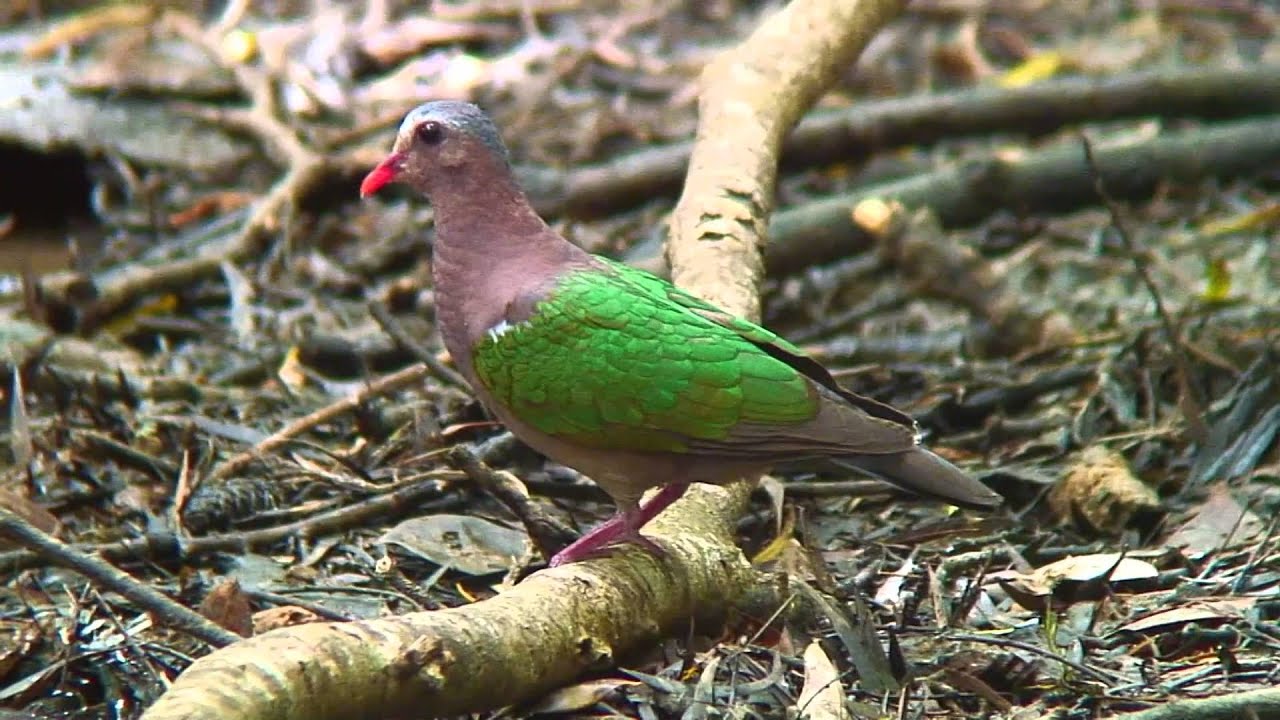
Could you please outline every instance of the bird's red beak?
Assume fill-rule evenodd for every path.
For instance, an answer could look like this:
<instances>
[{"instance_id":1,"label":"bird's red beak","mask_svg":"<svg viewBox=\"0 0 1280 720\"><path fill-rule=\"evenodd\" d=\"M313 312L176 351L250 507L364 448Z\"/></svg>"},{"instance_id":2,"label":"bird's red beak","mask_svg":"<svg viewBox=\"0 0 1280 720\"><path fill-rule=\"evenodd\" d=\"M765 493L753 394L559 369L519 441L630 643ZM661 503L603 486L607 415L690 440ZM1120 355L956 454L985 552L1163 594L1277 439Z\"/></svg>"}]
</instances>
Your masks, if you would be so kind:
<instances>
[{"instance_id":1,"label":"bird's red beak","mask_svg":"<svg viewBox=\"0 0 1280 720\"><path fill-rule=\"evenodd\" d=\"M399 168L402 158L401 153L394 152L373 169L364 179L360 187L360 198L366 198L376 193L387 184L395 180L399 172Z\"/></svg>"}]
</instances>

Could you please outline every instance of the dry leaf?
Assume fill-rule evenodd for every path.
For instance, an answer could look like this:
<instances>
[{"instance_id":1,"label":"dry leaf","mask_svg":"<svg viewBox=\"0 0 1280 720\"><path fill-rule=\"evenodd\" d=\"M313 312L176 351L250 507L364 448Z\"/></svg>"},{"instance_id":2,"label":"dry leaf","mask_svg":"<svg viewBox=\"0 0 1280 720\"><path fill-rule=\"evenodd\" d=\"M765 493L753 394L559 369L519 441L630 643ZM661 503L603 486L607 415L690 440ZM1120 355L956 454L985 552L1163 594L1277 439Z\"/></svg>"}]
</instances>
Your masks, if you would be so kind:
<instances>
[{"instance_id":1,"label":"dry leaf","mask_svg":"<svg viewBox=\"0 0 1280 720\"><path fill-rule=\"evenodd\" d=\"M41 531L50 535L57 535L61 527L59 519L42 506L31 499L23 492L16 490L0 489L0 509L7 510ZM5 541L0 540L0 545L4 545Z\"/></svg>"},{"instance_id":2,"label":"dry leaf","mask_svg":"<svg viewBox=\"0 0 1280 720\"><path fill-rule=\"evenodd\" d=\"M638 681L614 678L605 678L576 684L553 692L543 698L531 707L525 710L525 714L532 715L586 711L621 688L640 685Z\"/></svg>"},{"instance_id":3,"label":"dry leaf","mask_svg":"<svg viewBox=\"0 0 1280 720\"><path fill-rule=\"evenodd\" d=\"M1158 611L1136 619L1118 628L1113 632L1142 632L1154 630L1167 631L1178 625L1218 621L1227 621L1239 619L1249 610L1256 606L1258 597L1234 597L1194 601L1184 606Z\"/></svg>"},{"instance_id":4,"label":"dry leaf","mask_svg":"<svg viewBox=\"0 0 1280 720\"><path fill-rule=\"evenodd\" d=\"M42 633L38 624L30 620L14 621L0 620L0 680L4 680L18 664L41 648Z\"/></svg>"},{"instance_id":5,"label":"dry leaf","mask_svg":"<svg viewBox=\"0 0 1280 720\"><path fill-rule=\"evenodd\" d=\"M804 652L804 683L796 704L797 716L802 719L815 720L852 720L844 699L844 688L839 679L840 674L817 641L812 641Z\"/></svg>"},{"instance_id":6,"label":"dry leaf","mask_svg":"<svg viewBox=\"0 0 1280 720\"><path fill-rule=\"evenodd\" d=\"M257 612L252 615L252 626L254 635L259 635L275 629L321 621L320 617L310 610L296 606L280 606Z\"/></svg>"},{"instance_id":7,"label":"dry leaf","mask_svg":"<svg viewBox=\"0 0 1280 720\"><path fill-rule=\"evenodd\" d=\"M1235 544L1248 542L1265 531L1265 522L1255 514L1245 509L1236 499L1226 484L1220 483L1211 487L1208 496L1192 517L1174 531L1167 541L1169 545L1180 549L1185 556L1196 561L1229 542Z\"/></svg>"},{"instance_id":8,"label":"dry leaf","mask_svg":"<svg viewBox=\"0 0 1280 720\"><path fill-rule=\"evenodd\" d=\"M472 516L452 514L438 514L407 519L384 533L376 542L396 545L411 553L442 566L449 566L460 572L471 575L481 575L505 571L528 552L529 538L525 532Z\"/></svg>"},{"instance_id":9,"label":"dry leaf","mask_svg":"<svg viewBox=\"0 0 1280 720\"><path fill-rule=\"evenodd\" d=\"M198 608L202 615L226 629L248 638L255 631L251 615L251 609L248 596L244 593L238 580L233 578L225 580L208 593Z\"/></svg>"},{"instance_id":10,"label":"dry leaf","mask_svg":"<svg viewBox=\"0 0 1280 720\"><path fill-rule=\"evenodd\" d=\"M999 86L1006 88L1016 88L1028 86L1051 78L1073 65L1074 61L1062 52L1050 51L1035 54L1029 57L1017 66L1003 74L998 81Z\"/></svg>"},{"instance_id":11,"label":"dry leaf","mask_svg":"<svg viewBox=\"0 0 1280 720\"><path fill-rule=\"evenodd\" d=\"M287 387L296 392L301 390L307 384L307 374L300 357L301 353L299 347L295 345L290 348L277 371L277 376Z\"/></svg>"},{"instance_id":12,"label":"dry leaf","mask_svg":"<svg viewBox=\"0 0 1280 720\"><path fill-rule=\"evenodd\" d=\"M1041 610L1051 604L1063 604L1100 597L1105 589L1122 590L1125 584L1151 580L1159 576L1157 568L1147 562L1115 553L1103 553L1068 557L1041 567L1029 573L1008 571L991 574L991 578L999 583L1019 605L1031 610Z\"/></svg>"}]
</instances>

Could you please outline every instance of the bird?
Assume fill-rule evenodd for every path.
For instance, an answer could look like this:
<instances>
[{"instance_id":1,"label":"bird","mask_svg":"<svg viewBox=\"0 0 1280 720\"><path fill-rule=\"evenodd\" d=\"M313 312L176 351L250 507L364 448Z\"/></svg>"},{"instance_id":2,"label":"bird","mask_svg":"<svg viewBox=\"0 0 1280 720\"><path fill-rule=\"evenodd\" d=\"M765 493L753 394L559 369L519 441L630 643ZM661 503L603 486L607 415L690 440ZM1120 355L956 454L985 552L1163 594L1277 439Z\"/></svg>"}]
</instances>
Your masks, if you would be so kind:
<instances>
[{"instance_id":1,"label":"bird","mask_svg":"<svg viewBox=\"0 0 1280 720\"><path fill-rule=\"evenodd\" d=\"M1002 496L921 445L919 428L910 415L841 387L828 370L795 345L756 323L734 316L652 274L581 249L550 227L536 212L514 176L508 152L494 121L474 103L431 101L410 110L399 127L391 152L364 177L359 194L365 199L393 182L403 183L427 199L435 211L431 269L437 326L453 362L487 410L519 439L553 461L580 471L603 488L616 504L615 514L551 557L552 567L609 554L619 545L634 544L662 558L664 549L639 531L695 483L723 484L758 477L779 463L825 459L891 483L913 493L976 509L997 508ZM643 503L645 492L659 490Z\"/></svg>"}]
</instances>

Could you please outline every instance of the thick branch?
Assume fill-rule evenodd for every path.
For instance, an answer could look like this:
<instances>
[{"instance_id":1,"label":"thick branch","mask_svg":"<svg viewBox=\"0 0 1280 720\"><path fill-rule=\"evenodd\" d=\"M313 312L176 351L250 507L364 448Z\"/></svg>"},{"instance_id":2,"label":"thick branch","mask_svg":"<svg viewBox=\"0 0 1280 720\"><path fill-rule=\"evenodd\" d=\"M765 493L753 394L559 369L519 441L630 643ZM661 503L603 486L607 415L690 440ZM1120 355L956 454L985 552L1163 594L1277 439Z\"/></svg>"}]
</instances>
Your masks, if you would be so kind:
<instances>
[{"instance_id":1,"label":"thick branch","mask_svg":"<svg viewBox=\"0 0 1280 720\"><path fill-rule=\"evenodd\" d=\"M662 562L639 550L540 572L503 594L482 602L436 612L421 612L372 622L318 623L281 629L237 644L196 661L144 716L148 720L307 718L313 720L358 716L451 716L488 709L540 695L588 671L609 668L621 658L695 621L719 622L729 605L725 600L756 594L756 575L729 539L734 520L723 490L713 488L681 502L681 511L656 520L652 532L668 551Z\"/></svg>"},{"instance_id":2,"label":"thick branch","mask_svg":"<svg viewBox=\"0 0 1280 720\"><path fill-rule=\"evenodd\" d=\"M780 164L790 169L857 160L879 150L989 133L1045 134L1082 122L1148 117L1222 119L1280 111L1280 65L1263 64L1241 67L1180 67L1145 70L1109 77L1068 77L1016 88L980 87L867 102L845 108L821 111L806 117L785 141ZM644 149L594 165L567 170L527 169L524 179L540 212L585 217L601 216L679 191L692 150L691 141Z\"/></svg>"},{"instance_id":3,"label":"thick branch","mask_svg":"<svg viewBox=\"0 0 1280 720\"><path fill-rule=\"evenodd\" d=\"M813 102L829 87L838 72L850 66L874 33L906 5L900 0L812 0L792 3L764 21L746 42L709 63L702 76L703 91L699 104L699 126L684 191L674 213L667 254L674 282L729 311L752 318L759 317L758 285L764 273L761 253L768 219L773 207L777 162L783 139Z\"/></svg>"},{"instance_id":4,"label":"thick branch","mask_svg":"<svg viewBox=\"0 0 1280 720\"><path fill-rule=\"evenodd\" d=\"M821 200L777 214L770 228L771 243L767 251L769 271L780 276L873 248L875 239L851 219L851 210L865 199L897 200L909 208L930 207L946 228L977 223L1000 208L1027 213L1062 212L1097 203L1094 180L1080 154L1078 141L1074 140L1012 159L991 158L961 164L934 172ZM1128 201L1148 197L1163 182L1195 182L1211 177L1233 177L1273 167L1280 158L1280 119L1268 118L1229 123L1122 144L1100 144L1095 150L1099 174L1114 197Z\"/></svg>"}]
</instances>

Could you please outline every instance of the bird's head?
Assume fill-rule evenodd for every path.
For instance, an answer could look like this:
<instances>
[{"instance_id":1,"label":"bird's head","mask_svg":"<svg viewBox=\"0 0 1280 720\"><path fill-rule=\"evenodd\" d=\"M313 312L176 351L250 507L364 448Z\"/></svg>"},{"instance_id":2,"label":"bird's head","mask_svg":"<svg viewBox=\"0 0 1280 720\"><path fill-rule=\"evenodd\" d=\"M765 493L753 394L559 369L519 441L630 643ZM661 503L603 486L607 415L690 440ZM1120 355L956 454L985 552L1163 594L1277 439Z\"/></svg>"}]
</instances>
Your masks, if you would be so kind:
<instances>
[{"instance_id":1,"label":"bird's head","mask_svg":"<svg viewBox=\"0 0 1280 720\"><path fill-rule=\"evenodd\" d=\"M421 105L410 112L402 122L391 153L365 177L360 188L361 197L368 197L393 181L402 181L430 196L432 188L460 180L467 169L483 165L483 170L492 170L494 162L504 170L508 168L507 151L492 120L477 105L456 101L436 101Z\"/></svg>"}]
</instances>

